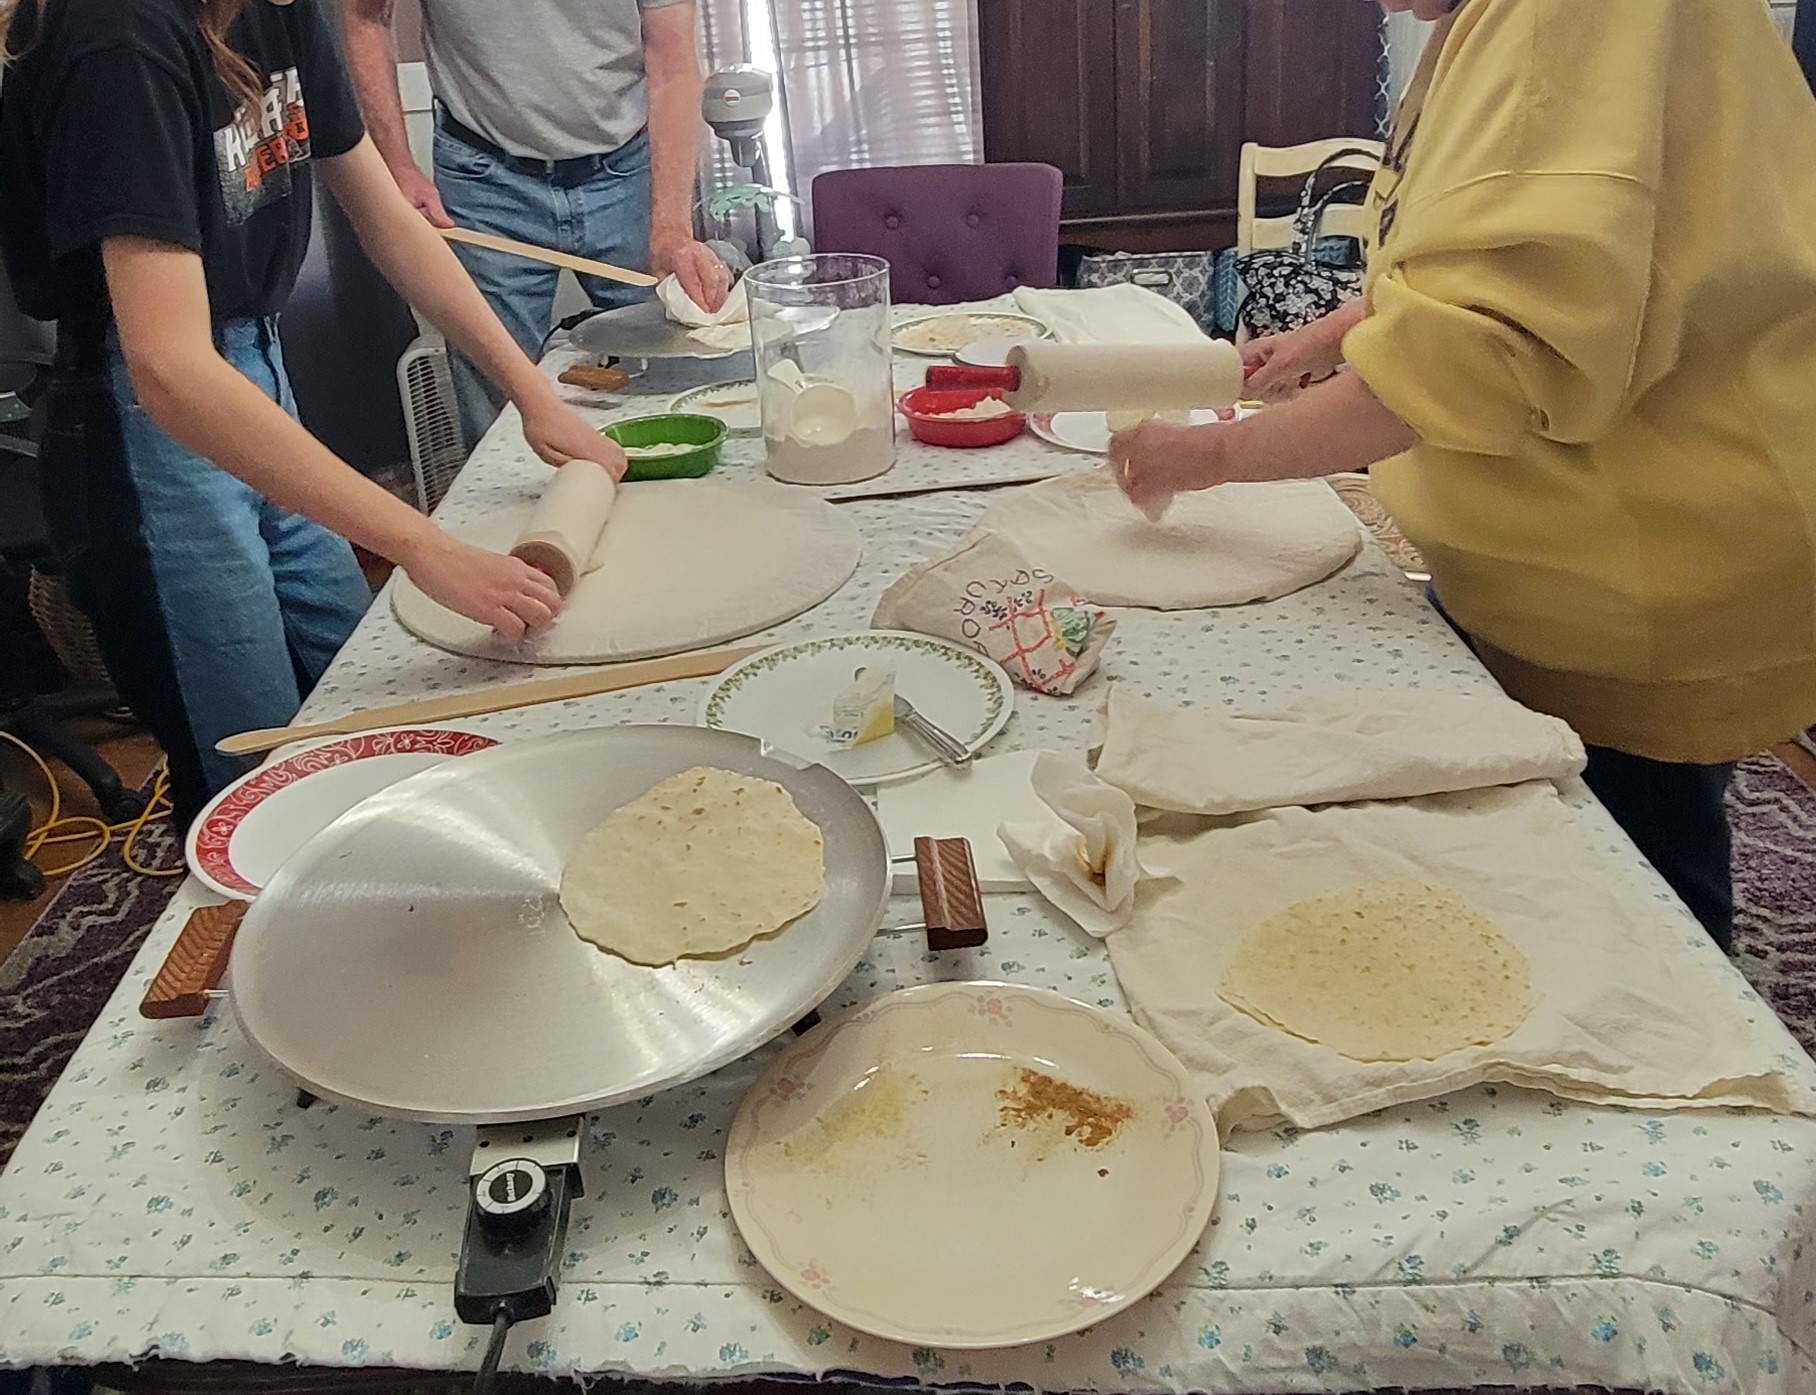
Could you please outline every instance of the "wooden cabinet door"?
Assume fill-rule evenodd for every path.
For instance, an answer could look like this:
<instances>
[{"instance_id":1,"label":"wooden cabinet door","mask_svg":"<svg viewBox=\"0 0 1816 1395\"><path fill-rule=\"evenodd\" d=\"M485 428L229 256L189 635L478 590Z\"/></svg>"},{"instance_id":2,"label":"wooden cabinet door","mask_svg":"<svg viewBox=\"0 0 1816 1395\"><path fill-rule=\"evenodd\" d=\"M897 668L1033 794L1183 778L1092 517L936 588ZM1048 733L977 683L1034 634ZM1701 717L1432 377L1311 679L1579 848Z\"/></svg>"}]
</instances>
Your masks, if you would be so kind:
<instances>
[{"instance_id":1,"label":"wooden cabinet door","mask_svg":"<svg viewBox=\"0 0 1816 1395\"><path fill-rule=\"evenodd\" d=\"M1245 140L1269 146L1287 146L1334 137L1374 137L1376 130L1376 104L1382 46L1380 9L1356 0L1235 0L1247 8ZM1227 5L1231 0L1206 0L1210 4Z\"/></svg>"},{"instance_id":2,"label":"wooden cabinet door","mask_svg":"<svg viewBox=\"0 0 1816 1395\"><path fill-rule=\"evenodd\" d=\"M1116 0L979 0L980 62L986 157L990 161L1040 161L1059 167L1065 178L1064 215L1071 218L1112 213L1118 208Z\"/></svg>"},{"instance_id":3,"label":"wooden cabinet door","mask_svg":"<svg viewBox=\"0 0 1816 1395\"><path fill-rule=\"evenodd\" d=\"M1210 208L1233 204L1239 164L1244 104L1244 0L1115 0L1119 133L1119 200L1122 211L1134 212Z\"/></svg>"}]
</instances>

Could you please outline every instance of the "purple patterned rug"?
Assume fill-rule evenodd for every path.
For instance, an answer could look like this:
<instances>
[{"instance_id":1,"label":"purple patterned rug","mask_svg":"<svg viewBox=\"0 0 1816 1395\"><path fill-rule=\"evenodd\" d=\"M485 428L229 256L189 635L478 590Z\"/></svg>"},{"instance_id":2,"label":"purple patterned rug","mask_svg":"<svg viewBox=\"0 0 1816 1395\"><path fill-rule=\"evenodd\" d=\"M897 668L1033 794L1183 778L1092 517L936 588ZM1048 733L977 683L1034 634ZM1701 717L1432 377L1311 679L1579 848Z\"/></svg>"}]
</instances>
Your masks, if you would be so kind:
<instances>
[{"instance_id":1,"label":"purple patterned rug","mask_svg":"<svg viewBox=\"0 0 1816 1395\"><path fill-rule=\"evenodd\" d=\"M120 860L117 845L95 863L74 873L0 969L0 1169L4 1166L35 1113L121 979L145 937L180 885L180 878L148 878L133 872ZM150 825L135 844L135 855L147 866L166 868L181 865L181 849L167 822Z\"/></svg>"},{"instance_id":2,"label":"purple patterned rug","mask_svg":"<svg viewBox=\"0 0 1816 1395\"><path fill-rule=\"evenodd\" d=\"M179 885L176 879L151 880L134 875L112 854L74 876L0 971L0 1167L128 966L139 945ZM1761 756L1742 765L1728 802L1735 836L1736 939L1738 964L1806 1048L1816 1052L1816 794L1776 757ZM266 1389L243 1368L225 1371L151 1362L135 1373L119 1372L121 1388L148 1391ZM352 1390L346 1372L259 1371L277 1389ZM388 1373L372 1372L379 1388L448 1395L466 1388L466 1378L419 1377L406 1386L384 1386ZM175 866L181 853L167 829L160 827L147 835L141 849L154 866ZM554 1391L553 1383L514 1380L506 1389ZM741 1388L767 1395L793 1387L761 1383ZM1526 1391L1522 1395L1599 1395L1582 1389L1566 1393ZM1428 1395L1493 1395L1481 1389Z\"/></svg>"},{"instance_id":3,"label":"purple patterned rug","mask_svg":"<svg viewBox=\"0 0 1816 1395\"><path fill-rule=\"evenodd\" d=\"M1742 765L1729 796L1730 819L1735 833L1736 953L1738 966L1807 1050L1816 1055L1816 794L1785 764L1773 757L1759 757Z\"/></svg>"}]
</instances>

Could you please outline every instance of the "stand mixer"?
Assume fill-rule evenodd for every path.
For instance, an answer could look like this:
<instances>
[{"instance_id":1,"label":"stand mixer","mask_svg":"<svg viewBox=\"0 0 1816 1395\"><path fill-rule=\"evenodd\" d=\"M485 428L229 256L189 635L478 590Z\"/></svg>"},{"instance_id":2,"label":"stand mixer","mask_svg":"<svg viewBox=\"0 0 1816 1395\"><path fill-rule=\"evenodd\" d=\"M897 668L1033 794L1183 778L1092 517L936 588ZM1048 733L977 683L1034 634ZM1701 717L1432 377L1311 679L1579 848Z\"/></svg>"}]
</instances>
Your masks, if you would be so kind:
<instances>
[{"instance_id":1,"label":"stand mixer","mask_svg":"<svg viewBox=\"0 0 1816 1395\"><path fill-rule=\"evenodd\" d=\"M772 75L750 64L739 64L713 72L706 81L702 105L703 120L729 145L732 164L747 175L747 181L713 195L714 212L726 217L742 206L751 209L755 227L755 246L748 248L716 238L711 245L732 266L805 255L811 250L805 239L784 234L776 214L775 200L793 197L773 183L763 130L775 107L775 81Z\"/></svg>"}]
</instances>

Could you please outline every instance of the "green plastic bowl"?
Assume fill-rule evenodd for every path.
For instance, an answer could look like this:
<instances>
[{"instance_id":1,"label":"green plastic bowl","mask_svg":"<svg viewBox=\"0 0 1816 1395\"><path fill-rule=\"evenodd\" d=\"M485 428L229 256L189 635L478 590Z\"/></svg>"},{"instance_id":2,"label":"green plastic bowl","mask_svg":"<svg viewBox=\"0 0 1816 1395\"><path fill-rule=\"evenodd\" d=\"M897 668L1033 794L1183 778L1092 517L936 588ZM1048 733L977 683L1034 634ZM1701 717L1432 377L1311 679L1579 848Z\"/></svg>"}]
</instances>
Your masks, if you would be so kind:
<instances>
[{"instance_id":1,"label":"green plastic bowl","mask_svg":"<svg viewBox=\"0 0 1816 1395\"><path fill-rule=\"evenodd\" d=\"M704 477L718 465L727 427L718 418L697 414L669 413L625 420L603 428L601 433L626 448L631 460L624 480L628 482ZM685 453L638 459L637 448L657 445L685 445L693 448Z\"/></svg>"}]
</instances>

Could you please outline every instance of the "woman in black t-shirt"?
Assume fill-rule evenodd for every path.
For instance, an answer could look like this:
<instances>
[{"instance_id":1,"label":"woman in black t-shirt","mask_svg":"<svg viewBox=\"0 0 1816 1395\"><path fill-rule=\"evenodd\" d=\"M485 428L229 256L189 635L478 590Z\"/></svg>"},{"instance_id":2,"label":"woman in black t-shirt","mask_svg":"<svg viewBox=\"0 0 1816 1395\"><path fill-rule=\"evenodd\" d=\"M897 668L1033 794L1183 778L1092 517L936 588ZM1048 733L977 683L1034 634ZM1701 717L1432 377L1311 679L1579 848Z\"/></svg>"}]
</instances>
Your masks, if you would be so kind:
<instances>
[{"instance_id":1,"label":"woman in black t-shirt","mask_svg":"<svg viewBox=\"0 0 1816 1395\"><path fill-rule=\"evenodd\" d=\"M625 458L567 407L503 329L440 237L408 206L368 139L317 0L0 0L8 63L0 99L0 248L25 313L59 323L59 356L43 453L47 517L73 592L93 623L119 690L169 753L177 813L186 820L242 767L212 750L225 734L286 723L370 601L347 539L401 565L429 595L513 641L552 620L560 601L549 579L520 562L460 543L335 457L296 422L274 326L306 251L314 171L345 210L379 270L521 408L526 438L544 460L596 459L621 476Z\"/></svg>"}]
</instances>

